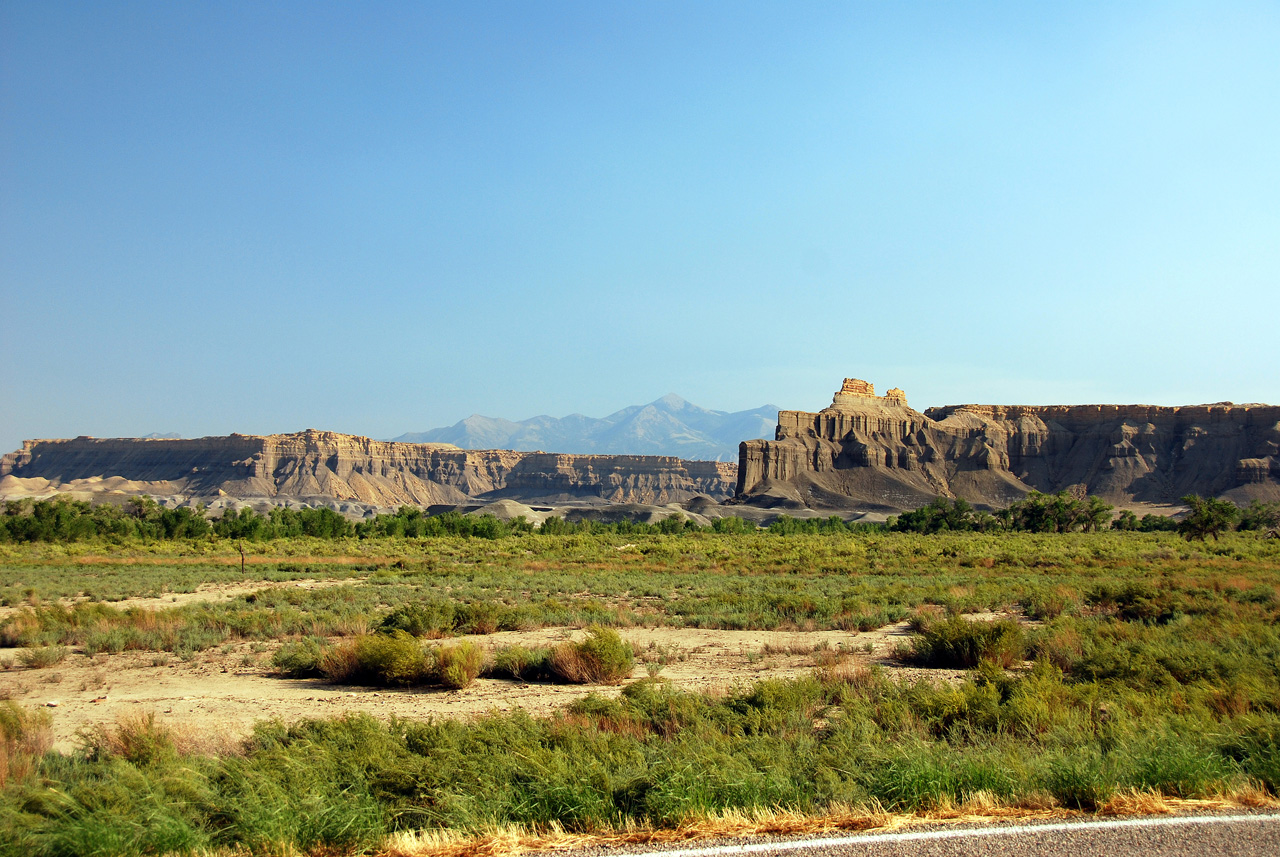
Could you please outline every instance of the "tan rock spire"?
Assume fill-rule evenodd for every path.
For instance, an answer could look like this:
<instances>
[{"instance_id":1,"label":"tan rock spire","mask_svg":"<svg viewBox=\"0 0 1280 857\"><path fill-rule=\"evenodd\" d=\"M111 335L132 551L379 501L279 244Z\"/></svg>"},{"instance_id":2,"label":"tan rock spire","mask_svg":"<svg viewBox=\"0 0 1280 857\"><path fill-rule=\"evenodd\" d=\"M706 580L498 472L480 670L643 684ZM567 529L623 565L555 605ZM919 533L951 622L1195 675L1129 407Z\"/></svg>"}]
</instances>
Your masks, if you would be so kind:
<instances>
[{"instance_id":1,"label":"tan rock spire","mask_svg":"<svg viewBox=\"0 0 1280 857\"><path fill-rule=\"evenodd\" d=\"M874 384L864 380L855 378L845 378L841 388L834 396L831 408L837 410L844 410L864 408L868 405L876 405L907 406L906 392L899 388L891 388L885 396L876 396Z\"/></svg>"}]
</instances>

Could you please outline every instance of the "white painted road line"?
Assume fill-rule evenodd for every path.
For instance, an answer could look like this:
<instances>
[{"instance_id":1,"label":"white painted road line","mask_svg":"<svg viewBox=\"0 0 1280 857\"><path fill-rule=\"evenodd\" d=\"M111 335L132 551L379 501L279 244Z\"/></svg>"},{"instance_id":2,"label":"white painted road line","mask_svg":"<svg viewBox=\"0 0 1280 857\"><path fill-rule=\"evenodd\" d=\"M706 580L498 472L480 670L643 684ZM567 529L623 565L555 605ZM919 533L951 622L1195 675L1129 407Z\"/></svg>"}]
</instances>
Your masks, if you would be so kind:
<instances>
[{"instance_id":1,"label":"white painted road line","mask_svg":"<svg viewBox=\"0 0 1280 857\"><path fill-rule=\"evenodd\" d=\"M845 836L814 839L639 852L629 852L637 856L659 854L663 857L719 857L723 855L752 854L854 845L1034 834L1051 832L1109 829L1171 827L1229 823L1276 822L1280 817L1271 813L1227 816L1197 816L1126 819L987 827L860 835L854 832ZM628 857L626 851L617 857Z\"/></svg>"}]
</instances>

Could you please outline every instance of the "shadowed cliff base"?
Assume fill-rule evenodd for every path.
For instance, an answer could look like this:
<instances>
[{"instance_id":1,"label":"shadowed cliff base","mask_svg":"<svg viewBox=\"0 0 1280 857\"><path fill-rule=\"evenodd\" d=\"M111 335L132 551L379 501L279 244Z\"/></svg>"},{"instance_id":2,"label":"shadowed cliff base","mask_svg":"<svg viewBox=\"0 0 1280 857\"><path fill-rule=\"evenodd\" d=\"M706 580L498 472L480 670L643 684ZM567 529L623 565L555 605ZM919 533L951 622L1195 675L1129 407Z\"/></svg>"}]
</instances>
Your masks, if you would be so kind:
<instances>
[{"instance_id":1,"label":"shadowed cliff base","mask_svg":"<svg viewBox=\"0 0 1280 857\"><path fill-rule=\"evenodd\" d=\"M744 441L741 445L735 503L771 508L880 512L914 509L939 496L958 498L992 509L1006 506L1033 491L1097 496L1124 508L1171 507L1187 494L1224 498L1239 503L1280 501L1280 406L1222 404L1175 407L1136 405L1020 406L958 405L917 412L908 406L904 391L896 389L880 398L866 381L847 379L830 406L816 413L781 410L775 439Z\"/></svg>"}]
</instances>

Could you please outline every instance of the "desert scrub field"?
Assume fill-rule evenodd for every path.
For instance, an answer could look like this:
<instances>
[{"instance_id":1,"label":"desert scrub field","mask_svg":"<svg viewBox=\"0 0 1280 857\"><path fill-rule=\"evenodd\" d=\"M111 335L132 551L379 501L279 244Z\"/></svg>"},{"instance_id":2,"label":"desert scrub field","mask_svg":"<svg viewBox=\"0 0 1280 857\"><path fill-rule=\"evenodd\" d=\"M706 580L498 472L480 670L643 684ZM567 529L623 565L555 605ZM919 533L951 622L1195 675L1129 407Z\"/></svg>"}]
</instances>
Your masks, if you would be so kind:
<instances>
[{"instance_id":1,"label":"desert scrub field","mask_svg":"<svg viewBox=\"0 0 1280 857\"><path fill-rule=\"evenodd\" d=\"M474 628L513 629L556 625L671 626L730 628L873 628L903 618L921 604L938 605L955 614L1020 605L1038 614L1074 608L1099 587L1135 582L1175 593L1205 591L1231 602L1253 587L1265 595L1280 564L1280 542L1249 533L1230 534L1218 542L1188 543L1170 534L1107 533L1051 535L1006 534L778 536L765 532L732 536L703 532L676 536L523 536L491 541L465 538L352 540L295 539L245 545L252 560L241 574L238 553L226 542L108 546L93 543L5 545L0 553L0 609L11 608L3 626L6 644L79 643L87 631L159 623L176 629L201 628L204 646L228 637L271 638L300 633L341 634L353 624L377 623L395 607L412 603L434 605L441 635ZM111 603L133 598L165 599L213 585L268 583L305 579L349 584L306 589L257 587L229 601L140 611L118 610Z\"/></svg>"},{"instance_id":2,"label":"desert scrub field","mask_svg":"<svg viewBox=\"0 0 1280 857\"><path fill-rule=\"evenodd\" d=\"M674 825L728 810L763 808L818 814L859 806L914 811L962 804L1099 809L1133 792L1266 803L1280 788L1280 542L1245 532L1191 544L1170 533L733 535L703 532L682 534L519 536L496 539L285 540L253 544L243 574L237 550L218 542L143 544L6 545L0 565L0 646L23 647L0 678L52 670L62 658L109 658L132 649L179 655L250 640L275 652L277 672L402 686L425 682L462 689L480 673L520 681L617 681L619 673L592 673L586 657L631 662L609 629L692 628L849 631L909 621L916 632L893 656L872 664L839 647L815 652L811 676L746 682L707 694L690 693L657 674L536 718L519 711L464 720L387 720L365 714L261 724L245 743L214 750L192 744L157 716L142 715L86 735L75 753L47 753L47 724L31 710L2 701L0 849L23 854L156 853L222 849L258 852L379 850L393 834L432 829L476 836L505 825L585 831ZM594 644L569 651L506 649L479 656L468 642L498 630L591 626ZM931 669L964 669L960 681L935 680ZM165 601L204 593L222 600Z\"/></svg>"}]
</instances>

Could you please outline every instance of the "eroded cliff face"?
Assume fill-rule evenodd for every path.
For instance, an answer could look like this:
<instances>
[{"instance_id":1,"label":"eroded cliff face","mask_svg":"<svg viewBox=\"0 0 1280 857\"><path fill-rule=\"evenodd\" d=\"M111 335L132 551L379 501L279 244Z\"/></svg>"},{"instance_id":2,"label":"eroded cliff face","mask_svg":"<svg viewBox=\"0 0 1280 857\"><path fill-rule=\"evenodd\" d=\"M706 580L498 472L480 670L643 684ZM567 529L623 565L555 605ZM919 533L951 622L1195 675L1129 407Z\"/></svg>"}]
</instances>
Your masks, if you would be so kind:
<instances>
[{"instance_id":1,"label":"eroded cliff face","mask_svg":"<svg viewBox=\"0 0 1280 857\"><path fill-rule=\"evenodd\" d=\"M26 441L20 450L0 457L0 497L41 495L60 491L83 493L120 492L199 499L207 498L328 500L351 501L372 506L459 504L479 497L536 500L547 498L598 498L610 502L665 504L704 495L720 500L731 496L736 470L732 465L655 456L561 455L495 450L463 450L450 445L385 442L330 432L310 430L298 433L263 436L236 435L188 440L86 438Z\"/></svg>"},{"instance_id":2,"label":"eroded cliff face","mask_svg":"<svg viewBox=\"0 0 1280 857\"><path fill-rule=\"evenodd\" d=\"M1280 406L1227 404L1178 407L1097 405L1083 406L953 406L918 412L908 407L901 389L879 398L867 383L848 378L831 406L817 413L781 411L775 440L742 442L736 490L739 500L767 505L895 510L914 508L938 496L957 497L988 506L1006 506L1031 490L1087 492L1123 504L1170 504L1189 493L1237 500L1280 500Z\"/></svg>"}]
</instances>

